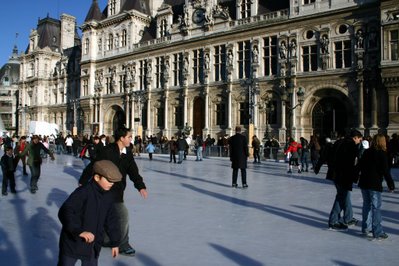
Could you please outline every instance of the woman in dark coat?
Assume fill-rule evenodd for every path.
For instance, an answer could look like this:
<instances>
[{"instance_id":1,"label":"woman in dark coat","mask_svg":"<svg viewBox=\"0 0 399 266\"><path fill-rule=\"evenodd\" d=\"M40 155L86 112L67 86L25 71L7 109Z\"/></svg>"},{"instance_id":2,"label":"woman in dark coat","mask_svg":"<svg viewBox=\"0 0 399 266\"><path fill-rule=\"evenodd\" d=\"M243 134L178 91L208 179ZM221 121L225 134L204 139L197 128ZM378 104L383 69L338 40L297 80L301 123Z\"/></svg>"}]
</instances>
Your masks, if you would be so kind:
<instances>
[{"instance_id":1,"label":"woman in dark coat","mask_svg":"<svg viewBox=\"0 0 399 266\"><path fill-rule=\"evenodd\" d=\"M229 138L230 159L231 163L232 161L231 168L233 168L232 181L232 187L237 188L238 169L242 170L241 171L242 184L243 188L248 188L246 177L247 159L249 155L248 148L248 142L246 137L241 134L241 127L237 126L235 130L236 134Z\"/></svg>"},{"instance_id":2,"label":"woman in dark coat","mask_svg":"<svg viewBox=\"0 0 399 266\"><path fill-rule=\"evenodd\" d=\"M381 194L383 190L382 183L384 177L390 191L395 190L395 185L390 173L390 169L388 166L388 156L386 150L386 141L385 136L381 134L378 134L374 136L371 149L366 149L360 161L360 169L361 173L358 185L361 188L363 200L362 217L362 232L367 236L371 237L371 235L380 240L385 239L389 236L385 233L384 234L381 224L382 217L381 216Z\"/></svg>"}]
</instances>

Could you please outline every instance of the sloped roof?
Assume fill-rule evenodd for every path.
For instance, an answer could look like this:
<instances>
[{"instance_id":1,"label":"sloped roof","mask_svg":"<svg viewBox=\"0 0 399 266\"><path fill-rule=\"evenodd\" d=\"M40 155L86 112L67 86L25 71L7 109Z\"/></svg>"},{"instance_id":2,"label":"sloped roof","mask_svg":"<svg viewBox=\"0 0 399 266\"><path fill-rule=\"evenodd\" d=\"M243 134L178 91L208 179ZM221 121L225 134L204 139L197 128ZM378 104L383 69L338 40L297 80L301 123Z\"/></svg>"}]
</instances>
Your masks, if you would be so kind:
<instances>
[{"instance_id":1,"label":"sloped roof","mask_svg":"<svg viewBox=\"0 0 399 266\"><path fill-rule=\"evenodd\" d=\"M152 20L151 21L149 27L145 27L144 30L143 36L141 40L142 41L147 41L152 40L156 38L156 29L157 25L156 24L156 20L154 19Z\"/></svg>"},{"instance_id":2,"label":"sloped roof","mask_svg":"<svg viewBox=\"0 0 399 266\"><path fill-rule=\"evenodd\" d=\"M144 14L149 15L151 14L151 11L149 7L149 0L121 0L122 5L120 12L132 10L136 10Z\"/></svg>"},{"instance_id":3,"label":"sloped roof","mask_svg":"<svg viewBox=\"0 0 399 266\"><path fill-rule=\"evenodd\" d=\"M279 1L271 0L259 0L258 12L259 16L260 14L264 14L280 10L287 9L289 8L289 0L277 0Z\"/></svg>"},{"instance_id":4,"label":"sloped roof","mask_svg":"<svg viewBox=\"0 0 399 266\"><path fill-rule=\"evenodd\" d=\"M93 0L93 1L89 10L87 14L84 22L87 22L93 20L99 21L105 18L105 16L101 11L99 7L98 2L97 0Z\"/></svg>"},{"instance_id":5,"label":"sloped roof","mask_svg":"<svg viewBox=\"0 0 399 266\"><path fill-rule=\"evenodd\" d=\"M53 19L48 16L47 17L41 20L39 20L37 31L39 35L38 46L38 47L42 49L46 47L48 47L53 51L60 51L60 47L61 35L60 30L61 24L60 20Z\"/></svg>"}]
</instances>

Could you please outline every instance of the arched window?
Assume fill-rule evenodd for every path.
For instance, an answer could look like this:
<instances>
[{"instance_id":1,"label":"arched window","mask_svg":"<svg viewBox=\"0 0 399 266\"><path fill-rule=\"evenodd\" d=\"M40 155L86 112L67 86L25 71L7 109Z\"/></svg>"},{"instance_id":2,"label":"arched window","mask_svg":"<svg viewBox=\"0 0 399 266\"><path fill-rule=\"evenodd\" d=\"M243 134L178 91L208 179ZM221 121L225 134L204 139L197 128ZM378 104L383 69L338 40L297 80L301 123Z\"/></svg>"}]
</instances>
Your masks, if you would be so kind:
<instances>
[{"instance_id":1,"label":"arched window","mask_svg":"<svg viewBox=\"0 0 399 266\"><path fill-rule=\"evenodd\" d=\"M160 37L163 37L167 35L167 20L165 19L163 19L160 24Z\"/></svg>"}]
</instances>

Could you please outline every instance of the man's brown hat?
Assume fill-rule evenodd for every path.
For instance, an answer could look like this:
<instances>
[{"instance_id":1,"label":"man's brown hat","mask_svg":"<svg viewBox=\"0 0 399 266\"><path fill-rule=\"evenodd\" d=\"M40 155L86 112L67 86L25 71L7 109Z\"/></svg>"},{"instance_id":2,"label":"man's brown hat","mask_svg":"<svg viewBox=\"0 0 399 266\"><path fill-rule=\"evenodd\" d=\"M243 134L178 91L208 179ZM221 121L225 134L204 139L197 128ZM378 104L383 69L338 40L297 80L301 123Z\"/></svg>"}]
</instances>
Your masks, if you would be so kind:
<instances>
[{"instance_id":1,"label":"man's brown hat","mask_svg":"<svg viewBox=\"0 0 399 266\"><path fill-rule=\"evenodd\" d=\"M119 170L115 164L111 161L107 160L102 160L94 163L93 171L94 173L104 177L110 182L114 183L116 182L120 182L122 178L122 176Z\"/></svg>"}]
</instances>

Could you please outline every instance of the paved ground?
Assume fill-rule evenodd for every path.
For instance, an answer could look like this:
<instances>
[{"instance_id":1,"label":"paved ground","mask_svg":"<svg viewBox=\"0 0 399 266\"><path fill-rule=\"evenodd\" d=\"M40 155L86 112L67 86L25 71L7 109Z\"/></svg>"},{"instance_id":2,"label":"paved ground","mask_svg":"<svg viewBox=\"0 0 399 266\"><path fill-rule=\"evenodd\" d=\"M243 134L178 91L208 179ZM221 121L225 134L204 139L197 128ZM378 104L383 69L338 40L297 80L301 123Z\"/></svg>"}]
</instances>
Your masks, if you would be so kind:
<instances>
[{"instance_id":1,"label":"paved ground","mask_svg":"<svg viewBox=\"0 0 399 266\"><path fill-rule=\"evenodd\" d=\"M390 237L384 241L369 241L361 236L359 225L351 228L346 232L335 232L327 230L327 218L335 196L335 189L324 177L324 171L317 176L311 173L286 175L286 164L269 162L260 164L249 164L248 175L249 189L231 189L231 166L226 158L211 158L197 163L192 156L181 165L168 163L168 157L156 155L154 161L149 161L146 155L135 158L149 190L149 199L143 200L129 182L125 199L130 211L131 239L137 251L136 257L125 257L111 258L109 249L103 249L100 259L100 265L119 265L173 266L236 265L248 266L273 265L386 265L399 265L399 193L383 193L383 227ZM17 171L17 194L0 197L0 265L56 265L60 224L57 217L58 208L75 187L84 164L78 159L63 154L54 161L44 162L38 193L33 195L27 190L28 178L24 177ZM360 191L354 188L352 196L355 217L360 219L362 201ZM397 186L399 170L394 169Z\"/></svg>"}]
</instances>

